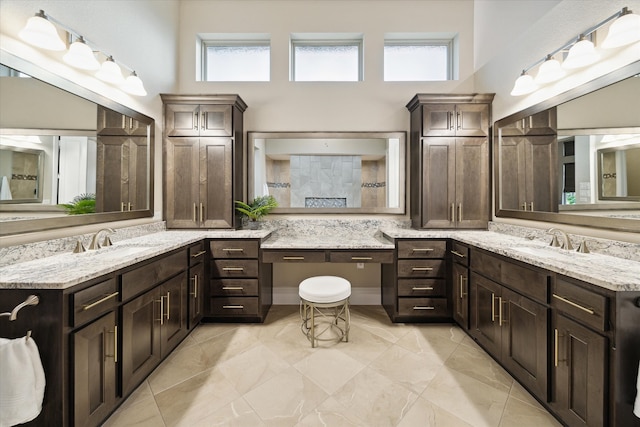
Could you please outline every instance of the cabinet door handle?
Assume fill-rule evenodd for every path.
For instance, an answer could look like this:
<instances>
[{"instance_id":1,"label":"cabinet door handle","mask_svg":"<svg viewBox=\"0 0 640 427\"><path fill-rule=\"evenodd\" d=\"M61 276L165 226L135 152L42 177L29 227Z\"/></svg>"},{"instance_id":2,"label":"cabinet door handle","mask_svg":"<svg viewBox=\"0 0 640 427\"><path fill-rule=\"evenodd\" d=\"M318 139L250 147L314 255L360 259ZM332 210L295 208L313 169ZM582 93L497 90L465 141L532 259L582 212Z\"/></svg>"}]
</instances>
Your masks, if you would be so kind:
<instances>
[{"instance_id":1,"label":"cabinet door handle","mask_svg":"<svg viewBox=\"0 0 640 427\"><path fill-rule=\"evenodd\" d=\"M121 212L124 212L125 210L125 203L123 202L121 202Z\"/></svg>"},{"instance_id":2,"label":"cabinet door handle","mask_svg":"<svg viewBox=\"0 0 640 427\"><path fill-rule=\"evenodd\" d=\"M83 305L83 306L82 310L85 311L89 310L94 307L107 301L119 295L119 292L114 292L114 293L104 296L96 301L93 302L89 304Z\"/></svg>"},{"instance_id":3,"label":"cabinet door handle","mask_svg":"<svg viewBox=\"0 0 640 427\"><path fill-rule=\"evenodd\" d=\"M242 267L223 267L222 271L242 271L245 269Z\"/></svg>"},{"instance_id":4,"label":"cabinet door handle","mask_svg":"<svg viewBox=\"0 0 640 427\"><path fill-rule=\"evenodd\" d=\"M196 203L193 203L193 222L197 222L197 207Z\"/></svg>"},{"instance_id":5,"label":"cabinet door handle","mask_svg":"<svg viewBox=\"0 0 640 427\"><path fill-rule=\"evenodd\" d=\"M455 255L461 258L466 258L466 255L463 254L454 250L451 250L450 252Z\"/></svg>"},{"instance_id":6,"label":"cabinet door handle","mask_svg":"<svg viewBox=\"0 0 640 427\"><path fill-rule=\"evenodd\" d=\"M558 351L559 339L559 333L557 327L554 331L554 366L558 368L558 357L559 349Z\"/></svg>"},{"instance_id":7,"label":"cabinet door handle","mask_svg":"<svg viewBox=\"0 0 640 427\"><path fill-rule=\"evenodd\" d=\"M160 315L159 322L160 320L160 325L163 325L164 323L164 296L160 296L160 298L158 302L160 303Z\"/></svg>"},{"instance_id":8,"label":"cabinet door handle","mask_svg":"<svg viewBox=\"0 0 640 427\"><path fill-rule=\"evenodd\" d=\"M245 289L241 286L224 286L223 285L222 290L242 290Z\"/></svg>"},{"instance_id":9,"label":"cabinet door handle","mask_svg":"<svg viewBox=\"0 0 640 427\"><path fill-rule=\"evenodd\" d=\"M461 114L462 113L458 112L456 114L456 121L458 131L460 128L461 130Z\"/></svg>"},{"instance_id":10,"label":"cabinet door handle","mask_svg":"<svg viewBox=\"0 0 640 427\"><path fill-rule=\"evenodd\" d=\"M198 285L199 279L197 273L195 276L190 279L194 282L194 291L190 294L193 295L194 299L197 299L198 291Z\"/></svg>"},{"instance_id":11,"label":"cabinet door handle","mask_svg":"<svg viewBox=\"0 0 640 427\"><path fill-rule=\"evenodd\" d=\"M200 251L192 255L191 254L191 258L196 258L206 253L206 251L202 250L204 251Z\"/></svg>"},{"instance_id":12,"label":"cabinet door handle","mask_svg":"<svg viewBox=\"0 0 640 427\"><path fill-rule=\"evenodd\" d=\"M458 205L458 222L461 222L463 220L462 211L462 205L460 202Z\"/></svg>"},{"instance_id":13,"label":"cabinet door handle","mask_svg":"<svg viewBox=\"0 0 640 427\"><path fill-rule=\"evenodd\" d=\"M460 299L463 299L463 293L464 295L463 288L463 277L461 274L459 277L459 289Z\"/></svg>"},{"instance_id":14,"label":"cabinet door handle","mask_svg":"<svg viewBox=\"0 0 640 427\"><path fill-rule=\"evenodd\" d=\"M128 201L127 208L128 206L128 211L131 211L132 209L132 204L129 202Z\"/></svg>"},{"instance_id":15,"label":"cabinet door handle","mask_svg":"<svg viewBox=\"0 0 640 427\"><path fill-rule=\"evenodd\" d=\"M199 204L200 210L200 222L203 222L204 220L204 208L203 203L201 203Z\"/></svg>"},{"instance_id":16,"label":"cabinet door handle","mask_svg":"<svg viewBox=\"0 0 640 427\"><path fill-rule=\"evenodd\" d=\"M199 117L198 112L194 112L194 130L198 130L198 119Z\"/></svg>"},{"instance_id":17,"label":"cabinet door handle","mask_svg":"<svg viewBox=\"0 0 640 427\"><path fill-rule=\"evenodd\" d=\"M242 305L223 305L222 308L225 309L242 309L245 307Z\"/></svg>"},{"instance_id":18,"label":"cabinet door handle","mask_svg":"<svg viewBox=\"0 0 640 427\"><path fill-rule=\"evenodd\" d=\"M104 335L112 334L114 335L114 339L113 350L114 350L113 355L107 355L106 352L106 343L105 346L105 351L104 355L105 359L108 358L112 357L114 359L114 363L118 363L117 352L118 354L118 348L117 344L118 340L118 330L117 325L114 325L114 329L113 331L109 331Z\"/></svg>"},{"instance_id":19,"label":"cabinet door handle","mask_svg":"<svg viewBox=\"0 0 640 427\"><path fill-rule=\"evenodd\" d=\"M412 290L417 291L429 291L433 290L433 287L412 287Z\"/></svg>"},{"instance_id":20,"label":"cabinet door handle","mask_svg":"<svg viewBox=\"0 0 640 427\"><path fill-rule=\"evenodd\" d=\"M501 326L503 325L503 321L502 314L503 316L502 305L502 297L498 297L498 304L499 304L498 308L498 312L499 326Z\"/></svg>"},{"instance_id":21,"label":"cabinet door handle","mask_svg":"<svg viewBox=\"0 0 640 427\"><path fill-rule=\"evenodd\" d=\"M530 211L534 211L534 206L533 202L530 202Z\"/></svg>"},{"instance_id":22,"label":"cabinet door handle","mask_svg":"<svg viewBox=\"0 0 640 427\"><path fill-rule=\"evenodd\" d=\"M491 318L492 322L495 322L495 295L493 292L491 295Z\"/></svg>"},{"instance_id":23,"label":"cabinet door handle","mask_svg":"<svg viewBox=\"0 0 640 427\"><path fill-rule=\"evenodd\" d=\"M558 295L554 293L553 292L552 296L557 299L566 303L574 307L593 315L596 314L594 310L583 306L570 300Z\"/></svg>"},{"instance_id":24,"label":"cabinet door handle","mask_svg":"<svg viewBox=\"0 0 640 427\"><path fill-rule=\"evenodd\" d=\"M449 130L454 130L454 113L451 111L447 113L448 120Z\"/></svg>"},{"instance_id":25,"label":"cabinet door handle","mask_svg":"<svg viewBox=\"0 0 640 427\"><path fill-rule=\"evenodd\" d=\"M352 256L351 259L354 260L371 260L374 258L370 257L364 257Z\"/></svg>"},{"instance_id":26,"label":"cabinet door handle","mask_svg":"<svg viewBox=\"0 0 640 427\"><path fill-rule=\"evenodd\" d=\"M413 310L434 310L435 308L436 307L430 306L413 306Z\"/></svg>"},{"instance_id":27,"label":"cabinet door handle","mask_svg":"<svg viewBox=\"0 0 640 427\"><path fill-rule=\"evenodd\" d=\"M206 113L204 112L202 112L201 123L201 129L204 130L205 130L205 125Z\"/></svg>"},{"instance_id":28,"label":"cabinet door handle","mask_svg":"<svg viewBox=\"0 0 640 427\"><path fill-rule=\"evenodd\" d=\"M412 251L415 252L431 252L435 250L432 248L412 248Z\"/></svg>"},{"instance_id":29,"label":"cabinet door handle","mask_svg":"<svg viewBox=\"0 0 640 427\"><path fill-rule=\"evenodd\" d=\"M452 203L451 206L451 213L450 211L451 217L451 222L455 222L455 203Z\"/></svg>"},{"instance_id":30,"label":"cabinet door handle","mask_svg":"<svg viewBox=\"0 0 640 427\"><path fill-rule=\"evenodd\" d=\"M522 210L526 211L527 209L527 204L528 203L524 202L522 204Z\"/></svg>"},{"instance_id":31,"label":"cabinet door handle","mask_svg":"<svg viewBox=\"0 0 640 427\"><path fill-rule=\"evenodd\" d=\"M167 297L166 295L167 300L166 309L166 319L169 320L170 320L170 291L167 291Z\"/></svg>"},{"instance_id":32,"label":"cabinet door handle","mask_svg":"<svg viewBox=\"0 0 640 427\"><path fill-rule=\"evenodd\" d=\"M306 258L303 256L283 256L282 259L285 260L303 260Z\"/></svg>"},{"instance_id":33,"label":"cabinet door handle","mask_svg":"<svg viewBox=\"0 0 640 427\"><path fill-rule=\"evenodd\" d=\"M414 267L413 266L412 271L431 271L434 269L431 267Z\"/></svg>"},{"instance_id":34,"label":"cabinet door handle","mask_svg":"<svg viewBox=\"0 0 640 427\"><path fill-rule=\"evenodd\" d=\"M465 298L467 296L467 292L466 291L468 288L468 278L465 276L461 276L462 278L463 286L463 290L462 294Z\"/></svg>"},{"instance_id":35,"label":"cabinet door handle","mask_svg":"<svg viewBox=\"0 0 640 427\"><path fill-rule=\"evenodd\" d=\"M242 252L245 250L242 248L223 248L222 251L227 252Z\"/></svg>"}]
</instances>

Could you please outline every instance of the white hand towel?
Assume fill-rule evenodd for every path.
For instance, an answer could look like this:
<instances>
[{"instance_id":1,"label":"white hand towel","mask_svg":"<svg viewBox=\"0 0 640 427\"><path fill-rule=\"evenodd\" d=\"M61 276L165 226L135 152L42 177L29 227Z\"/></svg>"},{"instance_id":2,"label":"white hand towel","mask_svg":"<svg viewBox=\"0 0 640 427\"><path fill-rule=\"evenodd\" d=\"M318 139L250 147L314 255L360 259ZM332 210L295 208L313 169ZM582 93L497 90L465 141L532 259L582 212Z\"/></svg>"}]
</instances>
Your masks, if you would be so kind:
<instances>
[{"instance_id":1,"label":"white hand towel","mask_svg":"<svg viewBox=\"0 0 640 427\"><path fill-rule=\"evenodd\" d=\"M637 393L634 406L634 415L639 418L640 418L640 363L639 361L639 366L637 378Z\"/></svg>"},{"instance_id":2,"label":"white hand towel","mask_svg":"<svg viewBox=\"0 0 640 427\"><path fill-rule=\"evenodd\" d=\"M7 177L3 175L0 185L0 200L12 200L12 196L9 183Z\"/></svg>"},{"instance_id":3,"label":"white hand towel","mask_svg":"<svg viewBox=\"0 0 640 427\"><path fill-rule=\"evenodd\" d=\"M32 338L24 338L10 339L0 338L0 427L6 427L24 423L35 419L41 412L45 386L45 377L37 346Z\"/></svg>"}]
</instances>

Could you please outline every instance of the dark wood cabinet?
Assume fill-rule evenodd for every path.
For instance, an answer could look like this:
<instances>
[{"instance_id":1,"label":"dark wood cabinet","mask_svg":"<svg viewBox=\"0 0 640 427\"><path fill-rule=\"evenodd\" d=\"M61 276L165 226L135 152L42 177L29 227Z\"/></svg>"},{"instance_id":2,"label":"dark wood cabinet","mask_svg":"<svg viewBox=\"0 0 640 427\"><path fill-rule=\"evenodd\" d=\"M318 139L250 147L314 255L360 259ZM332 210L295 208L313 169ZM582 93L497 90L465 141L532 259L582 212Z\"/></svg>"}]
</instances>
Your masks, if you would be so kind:
<instances>
[{"instance_id":1,"label":"dark wood cabinet","mask_svg":"<svg viewBox=\"0 0 640 427\"><path fill-rule=\"evenodd\" d=\"M469 269L468 265L469 253L469 248L456 242L452 242L451 256L452 264L451 285L452 291L453 319L465 330L469 330Z\"/></svg>"},{"instance_id":2,"label":"dark wood cabinet","mask_svg":"<svg viewBox=\"0 0 640 427\"><path fill-rule=\"evenodd\" d=\"M189 254L189 265L188 302L188 328L192 329L202 320L204 305L204 290L207 285L206 266L205 260L207 252L203 241L189 247L188 256Z\"/></svg>"},{"instance_id":3,"label":"dark wood cabinet","mask_svg":"<svg viewBox=\"0 0 640 427\"><path fill-rule=\"evenodd\" d=\"M111 412L115 407L118 397L117 387L118 337L118 326L116 312L112 311L71 334L73 365L73 417L75 426L95 426L100 424Z\"/></svg>"},{"instance_id":4,"label":"dark wood cabinet","mask_svg":"<svg viewBox=\"0 0 640 427\"><path fill-rule=\"evenodd\" d=\"M529 116L517 121L508 124L500 128L501 136L543 135L557 135L557 112L555 107Z\"/></svg>"},{"instance_id":5,"label":"dark wood cabinet","mask_svg":"<svg viewBox=\"0 0 640 427\"><path fill-rule=\"evenodd\" d=\"M113 136L122 135L130 135L147 136L147 125L133 118L105 107L98 106L97 127L97 135L104 135Z\"/></svg>"},{"instance_id":6,"label":"dark wood cabinet","mask_svg":"<svg viewBox=\"0 0 640 427\"><path fill-rule=\"evenodd\" d=\"M427 95L417 94L407 106L411 113L411 126L409 150L410 160L410 179L413 184L410 189L411 208L410 215L414 228L486 228L489 216L489 173L490 107L494 95Z\"/></svg>"},{"instance_id":7,"label":"dark wood cabinet","mask_svg":"<svg viewBox=\"0 0 640 427\"><path fill-rule=\"evenodd\" d=\"M244 199L243 126L243 113L247 106L238 95L212 95L208 96L170 95L162 94L162 98L165 105L164 156L164 187L165 191L164 208L168 228L235 228L238 222L233 201Z\"/></svg>"}]
</instances>

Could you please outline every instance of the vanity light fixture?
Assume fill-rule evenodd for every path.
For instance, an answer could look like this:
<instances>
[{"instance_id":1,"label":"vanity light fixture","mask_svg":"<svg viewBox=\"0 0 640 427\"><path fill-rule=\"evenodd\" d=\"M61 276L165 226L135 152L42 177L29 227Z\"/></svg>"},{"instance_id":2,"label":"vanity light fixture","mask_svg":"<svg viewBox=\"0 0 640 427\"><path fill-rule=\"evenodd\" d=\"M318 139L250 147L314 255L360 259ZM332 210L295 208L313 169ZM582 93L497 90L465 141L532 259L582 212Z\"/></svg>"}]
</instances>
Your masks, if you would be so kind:
<instances>
[{"instance_id":1,"label":"vanity light fixture","mask_svg":"<svg viewBox=\"0 0 640 427\"><path fill-rule=\"evenodd\" d=\"M95 76L100 79L116 86L123 91L132 95L141 96L146 96L147 93L141 80L132 68L126 66L120 62L116 63L112 56L103 52L75 31L40 10L34 17L29 18L26 25L19 33L19 37L28 43L47 50L62 51L68 50L62 57L63 61L73 67L87 71L97 71ZM122 73L122 67L132 74L125 79ZM65 32L67 43L62 40L59 33L61 31ZM106 58L101 64L98 58Z\"/></svg>"},{"instance_id":2,"label":"vanity light fixture","mask_svg":"<svg viewBox=\"0 0 640 427\"><path fill-rule=\"evenodd\" d=\"M526 68L515 82L511 95L516 96L525 95L531 93L536 89L531 83L538 85L548 84L562 79L570 71L588 66L598 61L600 56L594 43L595 37L590 37L609 23L607 38L598 46L606 50L629 45L640 41L640 16L632 13L626 6L619 11L592 27L584 31L580 35ZM562 64L553 57L558 54L567 52L567 55ZM536 77L530 81L528 74L535 67L539 67Z\"/></svg>"}]
</instances>

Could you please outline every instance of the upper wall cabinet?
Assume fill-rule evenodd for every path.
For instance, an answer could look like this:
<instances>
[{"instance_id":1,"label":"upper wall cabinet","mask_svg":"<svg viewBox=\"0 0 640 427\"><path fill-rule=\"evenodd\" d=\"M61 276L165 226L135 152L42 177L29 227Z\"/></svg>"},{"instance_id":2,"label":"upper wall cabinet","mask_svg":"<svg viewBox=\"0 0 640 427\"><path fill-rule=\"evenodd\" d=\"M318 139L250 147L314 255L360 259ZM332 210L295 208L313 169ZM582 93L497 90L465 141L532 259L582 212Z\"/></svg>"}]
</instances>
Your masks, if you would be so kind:
<instances>
[{"instance_id":1,"label":"upper wall cabinet","mask_svg":"<svg viewBox=\"0 0 640 427\"><path fill-rule=\"evenodd\" d=\"M505 125L501 130L503 136L545 135L557 135L557 115L555 107L547 110L537 113Z\"/></svg>"},{"instance_id":2,"label":"upper wall cabinet","mask_svg":"<svg viewBox=\"0 0 640 427\"><path fill-rule=\"evenodd\" d=\"M126 115L110 109L98 106L97 131L98 135L114 136L129 135L143 136L146 137L148 132L146 124L140 122L140 121Z\"/></svg>"},{"instance_id":3,"label":"upper wall cabinet","mask_svg":"<svg viewBox=\"0 0 640 427\"><path fill-rule=\"evenodd\" d=\"M489 104L477 104L437 103L433 104L429 103L423 105L422 109L423 113L423 123L422 136L489 136ZM417 95L417 101L421 100L426 101L425 96Z\"/></svg>"},{"instance_id":4,"label":"upper wall cabinet","mask_svg":"<svg viewBox=\"0 0 640 427\"><path fill-rule=\"evenodd\" d=\"M165 127L167 136L232 136L232 108L230 105L184 104L168 104L166 107L166 120Z\"/></svg>"}]
</instances>

